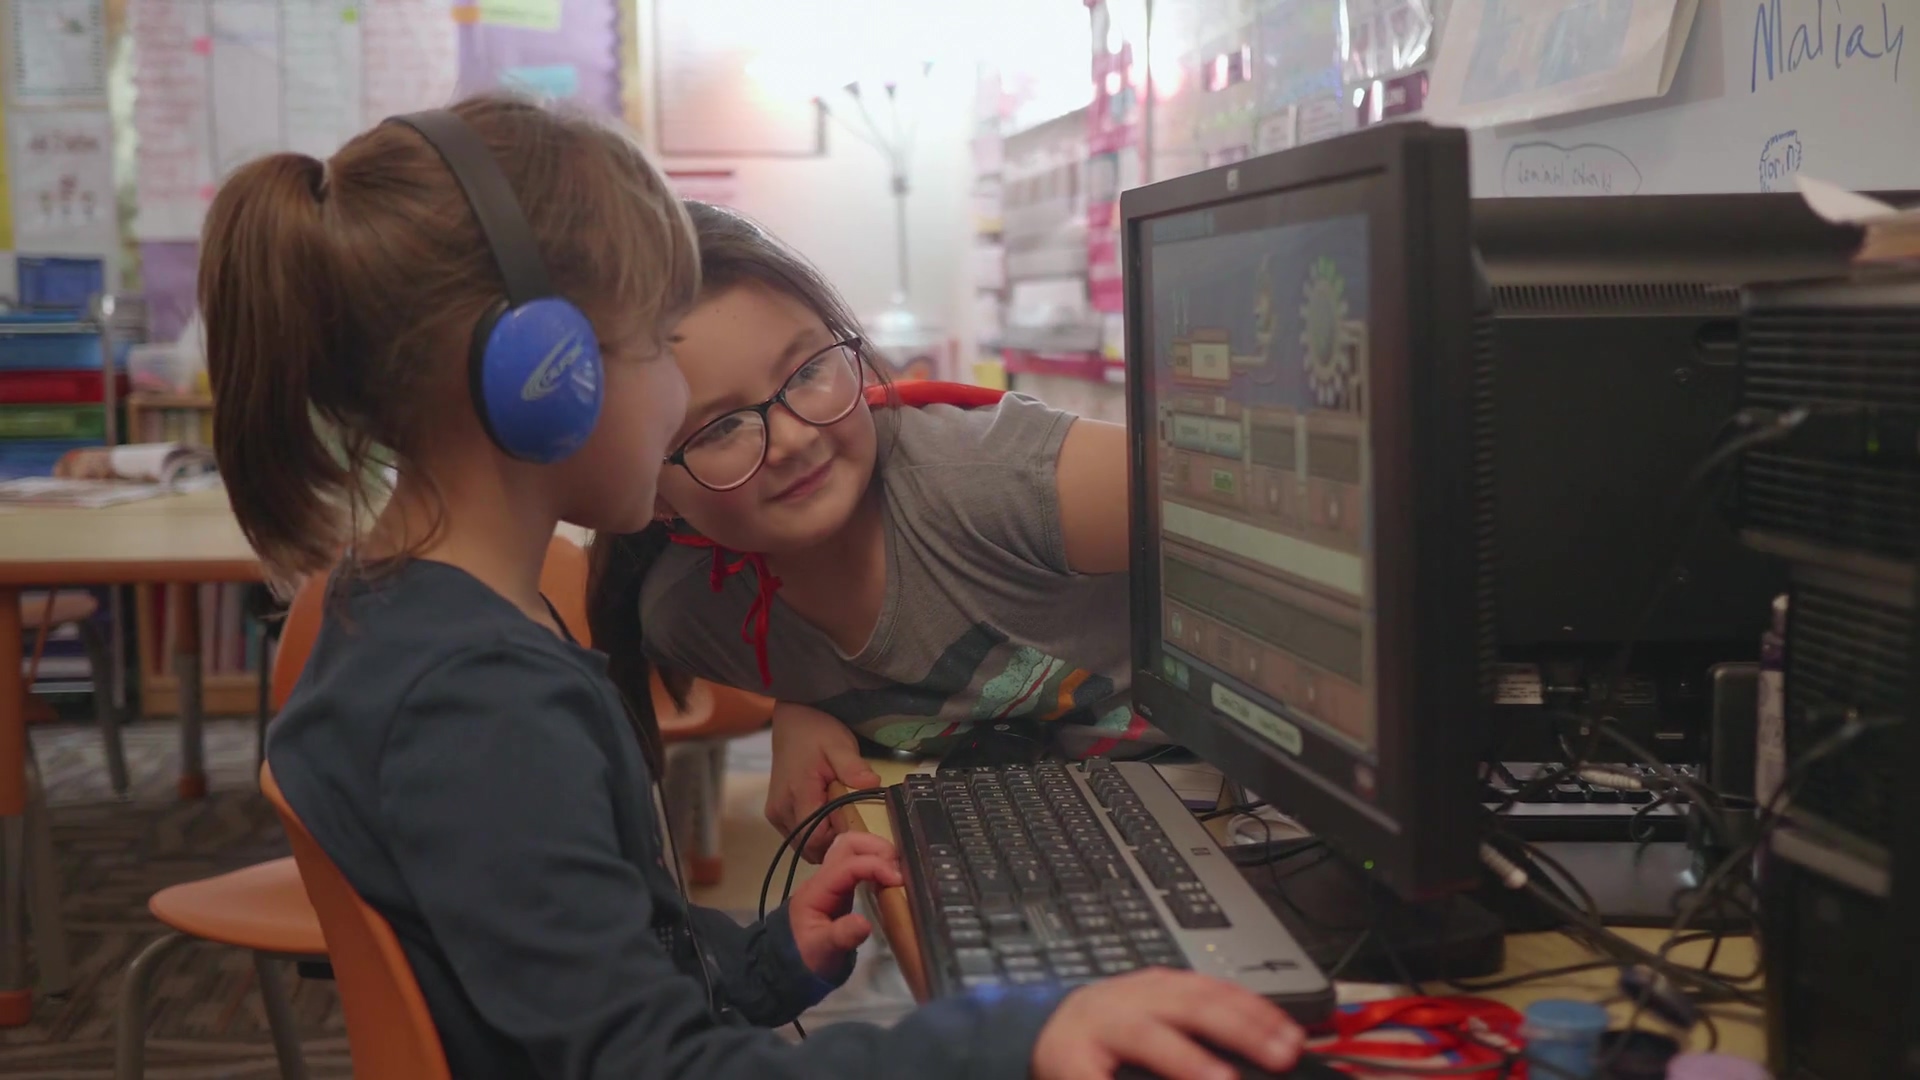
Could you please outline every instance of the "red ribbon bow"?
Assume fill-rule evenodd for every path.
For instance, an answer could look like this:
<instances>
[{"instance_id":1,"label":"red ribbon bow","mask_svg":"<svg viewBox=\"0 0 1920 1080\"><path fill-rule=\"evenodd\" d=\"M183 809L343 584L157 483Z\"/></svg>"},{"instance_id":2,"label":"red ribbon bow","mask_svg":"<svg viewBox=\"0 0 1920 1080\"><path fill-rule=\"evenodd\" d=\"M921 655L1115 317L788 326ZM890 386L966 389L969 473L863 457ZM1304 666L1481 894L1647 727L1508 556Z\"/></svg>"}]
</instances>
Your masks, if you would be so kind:
<instances>
[{"instance_id":1,"label":"red ribbon bow","mask_svg":"<svg viewBox=\"0 0 1920 1080\"><path fill-rule=\"evenodd\" d=\"M727 578L750 568L756 576L756 594L741 627L742 639L754 648L763 687L772 685L767 644L773 600L782 583L770 570L762 553L740 553L730 560L728 551L706 537L693 534L674 533L669 536L672 544L712 550L710 581L713 592L721 591ZM1003 390L964 384L922 380L888 385L867 386L865 394L869 407L947 405L970 409L997 404L1005 394Z\"/></svg>"}]
</instances>

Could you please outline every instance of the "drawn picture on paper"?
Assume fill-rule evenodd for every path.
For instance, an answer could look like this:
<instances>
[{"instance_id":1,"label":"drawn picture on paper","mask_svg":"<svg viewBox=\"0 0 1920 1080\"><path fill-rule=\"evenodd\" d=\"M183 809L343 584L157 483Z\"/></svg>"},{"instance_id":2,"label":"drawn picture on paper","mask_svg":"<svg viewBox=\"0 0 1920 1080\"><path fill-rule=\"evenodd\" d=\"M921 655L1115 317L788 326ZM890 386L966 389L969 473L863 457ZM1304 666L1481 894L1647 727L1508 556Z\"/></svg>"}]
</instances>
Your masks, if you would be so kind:
<instances>
[{"instance_id":1,"label":"drawn picture on paper","mask_svg":"<svg viewBox=\"0 0 1920 1080\"><path fill-rule=\"evenodd\" d=\"M112 233L116 228L110 120L106 113L76 112L63 113L19 113L13 119L12 178L17 243L56 241Z\"/></svg>"},{"instance_id":2,"label":"drawn picture on paper","mask_svg":"<svg viewBox=\"0 0 1920 1080\"><path fill-rule=\"evenodd\" d=\"M1461 101L1474 104L1544 89L1608 71L1618 63L1631 21L1635 0L1585 0L1564 5L1549 19L1539 18L1537 0L1486 0L1481 29L1468 70Z\"/></svg>"},{"instance_id":3,"label":"drawn picture on paper","mask_svg":"<svg viewBox=\"0 0 1920 1080\"><path fill-rule=\"evenodd\" d=\"M12 0L13 77L10 96L15 102L35 104L74 104L102 100L106 92L106 57L101 0Z\"/></svg>"},{"instance_id":4,"label":"drawn picture on paper","mask_svg":"<svg viewBox=\"0 0 1920 1080\"><path fill-rule=\"evenodd\" d=\"M1432 72L1426 111L1436 121L1478 126L1534 120L1666 94L1698 8L1698 0L1455 0Z\"/></svg>"}]
</instances>

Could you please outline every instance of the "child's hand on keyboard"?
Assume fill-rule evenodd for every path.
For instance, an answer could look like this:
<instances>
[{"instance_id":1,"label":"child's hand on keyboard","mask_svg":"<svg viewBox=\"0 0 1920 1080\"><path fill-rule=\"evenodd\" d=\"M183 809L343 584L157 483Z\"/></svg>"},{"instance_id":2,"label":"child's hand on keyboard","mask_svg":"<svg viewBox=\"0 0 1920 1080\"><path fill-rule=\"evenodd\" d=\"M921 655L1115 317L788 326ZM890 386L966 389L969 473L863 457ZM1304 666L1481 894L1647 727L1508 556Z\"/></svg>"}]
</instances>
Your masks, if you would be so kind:
<instances>
[{"instance_id":1,"label":"child's hand on keyboard","mask_svg":"<svg viewBox=\"0 0 1920 1080\"><path fill-rule=\"evenodd\" d=\"M773 760L765 816L784 835L790 834L809 815L826 803L829 786L836 780L855 790L880 786L880 779L862 758L854 732L836 718L810 707L783 702L777 705L772 718ZM818 863L839 830L837 821L830 819L815 830L803 854L808 861Z\"/></svg>"},{"instance_id":2,"label":"child's hand on keyboard","mask_svg":"<svg viewBox=\"0 0 1920 1080\"><path fill-rule=\"evenodd\" d=\"M855 891L862 882L871 882L880 887L896 887L903 883L896 849L888 840L866 833L844 833L831 844L819 870L793 891L787 906L789 923L803 961L817 976L831 980L847 970L848 955L870 936L872 928L866 917L852 913Z\"/></svg>"},{"instance_id":3,"label":"child's hand on keyboard","mask_svg":"<svg viewBox=\"0 0 1920 1080\"><path fill-rule=\"evenodd\" d=\"M1073 991L1062 1001L1037 1038L1030 1064L1036 1080L1105 1080L1121 1065L1138 1065L1159 1076L1195 1080L1234 1080L1238 1072L1201 1046L1205 1043L1276 1073L1291 1069L1300 1055L1305 1033L1286 1013L1261 996L1236 985L1191 972L1151 969L1106 979Z\"/></svg>"}]
</instances>

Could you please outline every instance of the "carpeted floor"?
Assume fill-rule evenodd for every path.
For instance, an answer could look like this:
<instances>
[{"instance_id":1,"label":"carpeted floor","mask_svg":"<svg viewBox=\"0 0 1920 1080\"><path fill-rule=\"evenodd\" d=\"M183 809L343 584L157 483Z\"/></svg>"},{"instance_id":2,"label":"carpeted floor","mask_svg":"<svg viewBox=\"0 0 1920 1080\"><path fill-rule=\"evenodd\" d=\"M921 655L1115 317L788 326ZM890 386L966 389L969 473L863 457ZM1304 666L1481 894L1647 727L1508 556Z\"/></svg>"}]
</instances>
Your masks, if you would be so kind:
<instances>
[{"instance_id":1,"label":"carpeted floor","mask_svg":"<svg viewBox=\"0 0 1920 1080\"><path fill-rule=\"evenodd\" d=\"M112 1076L117 995L123 971L138 951L165 931L145 910L148 896L167 885L201 878L287 854L278 822L256 788L253 724L235 720L207 726L207 763L212 795L202 802L181 802L175 793L178 735L173 724L139 723L125 729L132 797L118 801L111 794L96 732L86 726L49 726L33 730L34 748L48 786L69 946L75 971L75 988L61 999L40 995L32 1025L0 1031L0 1075L12 1080L103 1080ZM147 1076L156 1080L269 1078L278 1075L247 953L198 942L177 952L156 975L148 1031ZM349 1076L344 1024L331 983L297 979L290 970L288 982L311 1073L316 1078Z\"/></svg>"},{"instance_id":2,"label":"carpeted floor","mask_svg":"<svg viewBox=\"0 0 1920 1080\"><path fill-rule=\"evenodd\" d=\"M284 855L286 846L270 808L256 790L254 730L249 721L215 721L207 727L207 762L212 795L202 802L180 802L175 793L178 735L172 724L144 722L125 729L132 793L124 802L111 795L97 736L90 727L58 725L33 729L33 744L48 786L75 988L63 998L40 997L31 1026L0 1030L0 1076L12 1080L106 1080L112 1076L117 995L123 971L138 951L165 931L145 910L148 896L167 885L201 878ZM147 1043L147 1076L159 1080L248 1080L278 1076L248 954L197 942L172 955L155 978ZM696 892L694 901L734 912L750 911L765 864L779 838L758 813L765 794L769 745L764 736L734 743L723 822L727 875L721 887ZM885 949L868 946L849 984L807 1015L808 1027L849 1020L887 1023L911 1006L904 984ZM312 1078L350 1077L343 1018L331 983L298 979L289 968L287 979Z\"/></svg>"}]
</instances>

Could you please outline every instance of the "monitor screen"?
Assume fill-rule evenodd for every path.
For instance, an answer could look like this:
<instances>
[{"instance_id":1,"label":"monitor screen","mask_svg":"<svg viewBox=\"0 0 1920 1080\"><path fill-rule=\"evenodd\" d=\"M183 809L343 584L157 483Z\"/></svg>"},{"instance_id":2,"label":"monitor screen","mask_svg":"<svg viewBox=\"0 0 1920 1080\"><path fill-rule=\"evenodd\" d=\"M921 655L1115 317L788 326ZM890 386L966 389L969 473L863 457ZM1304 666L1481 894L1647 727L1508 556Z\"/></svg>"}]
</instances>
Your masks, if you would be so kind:
<instances>
[{"instance_id":1,"label":"monitor screen","mask_svg":"<svg viewBox=\"0 0 1920 1080\"><path fill-rule=\"evenodd\" d=\"M1163 681L1323 777L1346 798L1372 804L1381 748L1376 673L1371 444L1368 407L1369 321L1373 308L1368 179L1248 198L1149 220L1140 231L1142 341L1149 349L1146 415L1158 418L1146 451L1148 520L1158 533L1158 653L1147 661Z\"/></svg>"}]
</instances>

